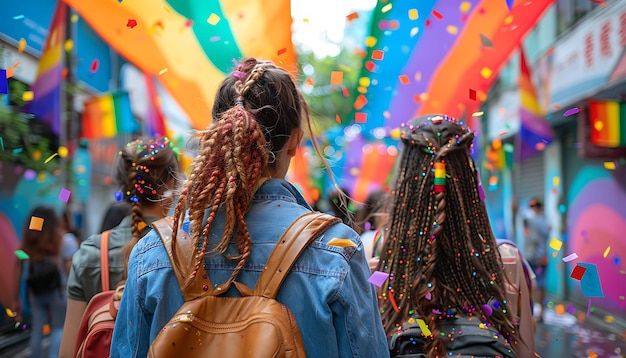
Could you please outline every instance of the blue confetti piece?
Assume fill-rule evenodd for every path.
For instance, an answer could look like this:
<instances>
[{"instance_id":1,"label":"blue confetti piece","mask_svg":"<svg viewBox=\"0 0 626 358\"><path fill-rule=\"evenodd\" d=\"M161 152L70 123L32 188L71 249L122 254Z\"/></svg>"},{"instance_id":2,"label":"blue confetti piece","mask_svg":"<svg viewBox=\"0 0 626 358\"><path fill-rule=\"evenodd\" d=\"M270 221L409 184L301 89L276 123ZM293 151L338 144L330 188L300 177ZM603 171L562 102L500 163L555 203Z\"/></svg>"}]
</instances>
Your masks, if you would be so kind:
<instances>
[{"instance_id":1,"label":"blue confetti piece","mask_svg":"<svg viewBox=\"0 0 626 358\"><path fill-rule=\"evenodd\" d=\"M515 0L506 0L506 3L509 10L510 11L512 10L512 6L513 6Z\"/></svg>"},{"instance_id":2,"label":"blue confetti piece","mask_svg":"<svg viewBox=\"0 0 626 358\"><path fill-rule=\"evenodd\" d=\"M0 69L0 94L8 94L8 81L6 75L6 70L4 69Z\"/></svg>"},{"instance_id":3,"label":"blue confetti piece","mask_svg":"<svg viewBox=\"0 0 626 358\"><path fill-rule=\"evenodd\" d=\"M604 296L596 264L584 263L578 263L577 265L581 266L587 269L584 274L580 281L581 287L582 292L584 297L604 297Z\"/></svg>"}]
</instances>

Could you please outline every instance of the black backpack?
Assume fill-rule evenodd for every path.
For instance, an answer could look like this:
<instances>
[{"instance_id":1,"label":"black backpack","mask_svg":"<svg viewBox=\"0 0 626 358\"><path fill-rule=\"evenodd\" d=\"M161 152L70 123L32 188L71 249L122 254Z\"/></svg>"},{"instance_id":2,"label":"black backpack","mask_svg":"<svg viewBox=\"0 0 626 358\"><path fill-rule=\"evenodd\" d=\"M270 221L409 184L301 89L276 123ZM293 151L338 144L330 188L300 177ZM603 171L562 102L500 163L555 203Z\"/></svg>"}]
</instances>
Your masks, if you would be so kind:
<instances>
[{"instance_id":1,"label":"black backpack","mask_svg":"<svg viewBox=\"0 0 626 358\"><path fill-rule=\"evenodd\" d=\"M40 295L48 293L61 288L61 274L58 263L56 261L53 257L44 257L43 259L36 261L29 261L29 267L27 281L28 286L35 295Z\"/></svg>"},{"instance_id":2,"label":"black backpack","mask_svg":"<svg viewBox=\"0 0 626 358\"><path fill-rule=\"evenodd\" d=\"M517 358L511 346L493 327L483 326L477 317L460 317L455 319L441 322L439 326L441 332L446 332L446 346L453 357L472 358ZM427 358L427 354L422 350L427 338L423 335L419 323L406 324L389 339L390 356L397 358Z\"/></svg>"}]
</instances>

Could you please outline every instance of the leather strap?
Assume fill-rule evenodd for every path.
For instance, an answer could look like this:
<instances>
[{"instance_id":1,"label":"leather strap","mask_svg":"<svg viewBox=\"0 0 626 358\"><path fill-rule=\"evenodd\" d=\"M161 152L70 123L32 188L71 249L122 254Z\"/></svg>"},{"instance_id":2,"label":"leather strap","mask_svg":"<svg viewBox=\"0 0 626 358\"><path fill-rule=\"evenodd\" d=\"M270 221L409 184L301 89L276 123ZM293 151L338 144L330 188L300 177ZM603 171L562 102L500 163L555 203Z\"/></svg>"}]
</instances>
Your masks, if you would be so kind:
<instances>
[{"instance_id":1,"label":"leather strap","mask_svg":"<svg viewBox=\"0 0 626 358\"><path fill-rule=\"evenodd\" d=\"M109 270L108 249L110 229L101 233L100 246L100 258L101 278L102 292L110 290L109 281Z\"/></svg>"},{"instance_id":2,"label":"leather strap","mask_svg":"<svg viewBox=\"0 0 626 358\"><path fill-rule=\"evenodd\" d=\"M306 247L322 233L335 224L341 222L339 218L326 214L318 212L309 212L296 219L287 229L279 240L276 246L268 258L265 269L261 274L254 289L254 295L268 298L275 299L281 285L294 264Z\"/></svg>"}]
</instances>

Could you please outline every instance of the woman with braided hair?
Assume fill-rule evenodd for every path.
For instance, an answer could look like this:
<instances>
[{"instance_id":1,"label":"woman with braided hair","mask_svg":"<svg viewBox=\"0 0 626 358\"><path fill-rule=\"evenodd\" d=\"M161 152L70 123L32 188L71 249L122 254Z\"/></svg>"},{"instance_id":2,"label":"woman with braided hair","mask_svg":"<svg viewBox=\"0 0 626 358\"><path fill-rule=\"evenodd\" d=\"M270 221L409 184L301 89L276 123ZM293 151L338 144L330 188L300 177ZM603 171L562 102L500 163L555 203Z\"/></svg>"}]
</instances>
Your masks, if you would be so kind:
<instances>
[{"instance_id":1,"label":"woman with braided hair","mask_svg":"<svg viewBox=\"0 0 626 358\"><path fill-rule=\"evenodd\" d=\"M291 158L295 155L303 135L302 120L306 121L310 130L308 107L289 73L271 62L247 58L221 83L214 100L211 125L199 133L200 148L187 181L183 187L174 213L171 243L173 248L183 234L188 234L198 251L191 263L179 261L175 263L193 267L186 286L201 280L225 290L225 296L240 296L232 281L254 287L280 237L293 221L312 210L305 200L292 184L284 180ZM342 223L335 223L303 251L281 285L276 298L292 312L300 332L307 357L388 357L388 346L380 320L374 286L367 281L370 275L361 241L354 231ZM157 232L153 230L135 246L129 261L127 282L113 336L111 357L145 357L153 340L184 302L180 286L165 248ZM207 276L197 274L204 266ZM201 288L207 291L210 285L204 284Z\"/></svg>"},{"instance_id":2,"label":"woman with braided hair","mask_svg":"<svg viewBox=\"0 0 626 358\"><path fill-rule=\"evenodd\" d=\"M127 202L132 208L130 215L109 232L108 243L109 273L109 289L115 289L117 285L126 279L125 270L126 263L133 247L150 229L152 222L166 216L173 202L173 192L180 174L177 155L167 137L158 139L134 140L120 150L114 166L113 178L120 190L115 194L117 200ZM73 357L81 319L90 300L102 290L100 260L101 234L95 234L86 239L72 258L72 265L68 281L68 305L59 357Z\"/></svg>"},{"instance_id":3,"label":"woman with braided hair","mask_svg":"<svg viewBox=\"0 0 626 358\"><path fill-rule=\"evenodd\" d=\"M530 321L520 319L520 315L529 315L529 303L519 302L519 286L511 285L497 248L484 203L481 199L477 169L470 155L474 134L462 123L448 117L431 115L414 119L402 128L401 137L404 148L395 185L391 193L394 198L383 247L377 269L390 275L380 292L379 305L383 324L390 341L391 355L410 354L403 357L426 357L430 358L451 356L510 357L533 357L534 343ZM476 345L470 344L478 338Z\"/></svg>"}]
</instances>

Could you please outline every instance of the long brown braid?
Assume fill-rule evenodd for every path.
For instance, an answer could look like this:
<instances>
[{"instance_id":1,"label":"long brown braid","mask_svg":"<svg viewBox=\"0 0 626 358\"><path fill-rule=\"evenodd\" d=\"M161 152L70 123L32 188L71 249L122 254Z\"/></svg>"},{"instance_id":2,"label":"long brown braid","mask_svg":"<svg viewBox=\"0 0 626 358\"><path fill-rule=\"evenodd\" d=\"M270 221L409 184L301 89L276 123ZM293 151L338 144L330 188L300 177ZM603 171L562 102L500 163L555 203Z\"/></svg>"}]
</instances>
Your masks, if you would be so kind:
<instances>
[{"instance_id":1,"label":"long brown braid","mask_svg":"<svg viewBox=\"0 0 626 358\"><path fill-rule=\"evenodd\" d=\"M392 192L394 202L386 238L377 270L387 272L390 276L379 297L381 316L387 334L391 335L405 322L413 317L423 319L432 333L424 348L430 358L446 356L445 333L439 330L439 321L457 315L475 315L492 325L508 340L516 344L519 336L507 307L504 291L505 277L485 207L479 196L476 168L469 154L474 136L466 127L444 116L414 118L403 130L402 139L404 147L395 188ZM438 162L444 163L446 172L445 191L435 192L434 165ZM487 304L497 307L484 313L482 306Z\"/></svg>"},{"instance_id":2,"label":"long brown braid","mask_svg":"<svg viewBox=\"0 0 626 358\"><path fill-rule=\"evenodd\" d=\"M194 254L194 273L187 279L186 287L194 281L206 255L225 254L233 239L239 254L226 257L238 262L230 278L234 280L249 258L251 251L251 238L244 218L250 206L259 181L268 175L270 169L275 167L277 158L294 129L300 128L301 119L307 115L307 106L289 74L272 63L249 58L238 65L235 72L225 79L218 90L213 108L213 121L209 127L200 133L200 153L194 160L189 178L182 191L175 209L172 240L172 247L175 251L178 231L187 214L190 223L189 234L193 240ZM223 209L225 213L224 230L216 247L208 251L209 237L218 211ZM175 262L175 266L189 263Z\"/></svg>"},{"instance_id":3,"label":"long brown braid","mask_svg":"<svg viewBox=\"0 0 626 358\"><path fill-rule=\"evenodd\" d=\"M143 215L143 210L146 206L155 205L160 205L161 201L166 200L165 192L174 188L179 170L177 155L174 151L168 138L163 137L158 139L151 138L143 140L138 139L127 144L119 153L119 158L115 167L114 177L123 194L124 200L130 203L132 207L131 216L132 220L131 227L132 236L123 249L126 263L127 262L133 247L139 240L146 225Z\"/></svg>"}]
</instances>

